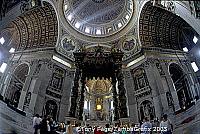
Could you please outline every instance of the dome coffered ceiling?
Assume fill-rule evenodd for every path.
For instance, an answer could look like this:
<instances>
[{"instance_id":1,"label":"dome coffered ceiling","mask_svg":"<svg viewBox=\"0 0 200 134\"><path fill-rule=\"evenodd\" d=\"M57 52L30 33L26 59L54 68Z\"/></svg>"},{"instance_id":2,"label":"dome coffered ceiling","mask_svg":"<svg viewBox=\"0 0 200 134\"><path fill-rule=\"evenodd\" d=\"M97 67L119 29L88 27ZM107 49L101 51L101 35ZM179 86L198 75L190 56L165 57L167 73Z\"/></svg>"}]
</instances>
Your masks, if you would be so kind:
<instances>
[{"instance_id":1,"label":"dome coffered ceiling","mask_svg":"<svg viewBox=\"0 0 200 134\"><path fill-rule=\"evenodd\" d=\"M59 14L62 22L65 29L66 30L73 36L84 41L92 43L103 43L113 41L117 39L118 39L125 34L131 29L133 25L136 20L136 5L134 1L135 0L86 0L82 1L78 0L63 0L59 5Z\"/></svg>"}]
</instances>

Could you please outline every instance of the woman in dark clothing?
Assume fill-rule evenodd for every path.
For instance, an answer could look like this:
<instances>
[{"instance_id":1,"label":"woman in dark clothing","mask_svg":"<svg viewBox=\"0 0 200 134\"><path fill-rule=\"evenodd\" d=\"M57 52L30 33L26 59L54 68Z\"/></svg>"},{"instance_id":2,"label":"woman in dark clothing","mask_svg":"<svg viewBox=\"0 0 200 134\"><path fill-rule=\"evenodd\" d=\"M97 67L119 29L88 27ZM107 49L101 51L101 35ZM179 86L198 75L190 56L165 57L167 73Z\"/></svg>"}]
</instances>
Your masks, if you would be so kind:
<instances>
[{"instance_id":1,"label":"woman in dark clothing","mask_svg":"<svg viewBox=\"0 0 200 134\"><path fill-rule=\"evenodd\" d=\"M40 134L48 134L47 120L48 119L44 118L41 123L40 128Z\"/></svg>"}]
</instances>

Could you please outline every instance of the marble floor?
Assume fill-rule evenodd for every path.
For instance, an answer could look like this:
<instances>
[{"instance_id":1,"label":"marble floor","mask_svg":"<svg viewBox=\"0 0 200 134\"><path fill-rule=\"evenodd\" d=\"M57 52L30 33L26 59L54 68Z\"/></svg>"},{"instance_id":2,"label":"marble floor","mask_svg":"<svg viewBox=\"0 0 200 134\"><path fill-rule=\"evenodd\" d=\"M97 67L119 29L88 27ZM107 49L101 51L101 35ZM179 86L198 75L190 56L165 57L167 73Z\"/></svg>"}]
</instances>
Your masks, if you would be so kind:
<instances>
[{"instance_id":1,"label":"marble floor","mask_svg":"<svg viewBox=\"0 0 200 134\"><path fill-rule=\"evenodd\" d=\"M32 116L28 115L26 116L22 115L11 109L7 106L4 102L0 101L0 134L33 134L32 119L33 119ZM200 134L200 113L198 113L196 117L196 119L191 122L181 125L183 126L176 127L174 132L172 133L175 134ZM198 108L199 110L199 107Z\"/></svg>"}]
</instances>

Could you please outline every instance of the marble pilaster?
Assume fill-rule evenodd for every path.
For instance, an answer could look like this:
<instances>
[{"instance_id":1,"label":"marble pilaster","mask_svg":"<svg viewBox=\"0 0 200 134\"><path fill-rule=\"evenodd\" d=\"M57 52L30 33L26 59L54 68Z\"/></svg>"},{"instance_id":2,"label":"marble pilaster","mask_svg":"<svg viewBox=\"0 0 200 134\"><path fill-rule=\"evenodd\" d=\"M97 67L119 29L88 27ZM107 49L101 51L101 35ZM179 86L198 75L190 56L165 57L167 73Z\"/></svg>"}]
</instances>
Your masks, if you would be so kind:
<instances>
[{"instance_id":1,"label":"marble pilaster","mask_svg":"<svg viewBox=\"0 0 200 134\"><path fill-rule=\"evenodd\" d=\"M138 116L138 112L136 111L138 111L137 106L136 97L134 93L134 81L132 77L131 73L128 69L128 71L124 71L125 77L125 84L127 92L127 94L128 102L127 100L129 115L130 121L134 122L138 122L139 120Z\"/></svg>"},{"instance_id":2,"label":"marble pilaster","mask_svg":"<svg viewBox=\"0 0 200 134\"><path fill-rule=\"evenodd\" d=\"M156 118L157 116L158 118L161 117L162 111L162 106L159 94L159 88L158 90L159 86L157 85L157 81L158 77L157 79L154 74L156 73L155 66L154 67L153 63L147 63L146 67L145 65L145 70L149 83L150 86L152 90L151 89L153 99L153 103L155 111Z\"/></svg>"}]
</instances>

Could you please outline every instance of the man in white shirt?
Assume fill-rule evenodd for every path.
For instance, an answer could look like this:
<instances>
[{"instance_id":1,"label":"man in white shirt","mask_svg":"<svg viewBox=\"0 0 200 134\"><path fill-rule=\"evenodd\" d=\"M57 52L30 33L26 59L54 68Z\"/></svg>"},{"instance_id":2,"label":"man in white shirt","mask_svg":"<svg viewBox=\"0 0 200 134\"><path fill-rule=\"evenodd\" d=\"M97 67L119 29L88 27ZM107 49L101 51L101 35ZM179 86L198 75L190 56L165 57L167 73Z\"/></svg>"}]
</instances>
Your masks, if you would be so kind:
<instances>
[{"instance_id":1,"label":"man in white shirt","mask_svg":"<svg viewBox=\"0 0 200 134\"><path fill-rule=\"evenodd\" d=\"M141 134L150 134L152 131L152 125L149 121L148 117L145 117L144 120L143 124L141 126Z\"/></svg>"},{"instance_id":2,"label":"man in white shirt","mask_svg":"<svg viewBox=\"0 0 200 134\"><path fill-rule=\"evenodd\" d=\"M39 129L39 126L41 122L41 120L42 120L38 114L37 113L33 119L33 128L35 129L34 134L39 134L39 131L38 133Z\"/></svg>"},{"instance_id":3,"label":"man in white shirt","mask_svg":"<svg viewBox=\"0 0 200 134\"><path fill-rule=\"evenodd\" d=\"M166 114L164 115L163 116L163 122L162 120L160 124L161 134L172 134L173 128L173 126L171 122L168 118L167 114Z\"/></svg>"}]
</instances>

